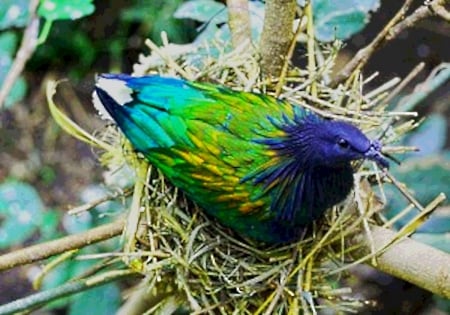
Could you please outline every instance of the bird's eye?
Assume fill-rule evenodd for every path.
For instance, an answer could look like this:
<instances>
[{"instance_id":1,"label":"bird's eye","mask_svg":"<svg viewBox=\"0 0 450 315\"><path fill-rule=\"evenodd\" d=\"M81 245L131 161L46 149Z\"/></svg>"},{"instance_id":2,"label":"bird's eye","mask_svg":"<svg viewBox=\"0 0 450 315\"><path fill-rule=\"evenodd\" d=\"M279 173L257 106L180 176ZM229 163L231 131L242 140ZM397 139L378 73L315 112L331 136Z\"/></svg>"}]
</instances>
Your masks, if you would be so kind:
<instances>
[{"instance_id":1,"label":"bird's eye","mask_svg":"<svg viewBox=\"0 0 450 315\"><path fill-rule=\"evenodd\" d=\"M349 144L348 141L342 138L341 137L338 141L338 145L342 148L345 149L349 148Z\"/></svg>"}]
</instances>

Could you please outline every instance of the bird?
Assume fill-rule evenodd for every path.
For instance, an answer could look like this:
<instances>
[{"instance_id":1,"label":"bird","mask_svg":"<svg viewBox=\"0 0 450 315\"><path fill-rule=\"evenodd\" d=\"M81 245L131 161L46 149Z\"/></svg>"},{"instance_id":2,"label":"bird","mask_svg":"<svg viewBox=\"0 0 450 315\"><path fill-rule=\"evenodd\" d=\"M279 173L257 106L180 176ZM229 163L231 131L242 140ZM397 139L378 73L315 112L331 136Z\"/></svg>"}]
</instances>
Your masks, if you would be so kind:
<instances>
[{"instance_id":1,"label":"bird","mask_svg":"<svg viewBox=\"0 0 450 315\"><path fill-rule=\"evenodd\" d=\"M372 160L383 170L390 166L379 140L371 140L357 127L344 121L327 119L305 108L265 94L239 91L220 85L157 75L133 76L122 74L99 74L93 93L93 102L102 117L113 121L138 152L163 173L173 185L179 188L207 214L245 239L272 245L289 243L298 240L314 221L320 218L327 209L344 201L353 189L353 161Z\"/></svg>"}]
</instances>

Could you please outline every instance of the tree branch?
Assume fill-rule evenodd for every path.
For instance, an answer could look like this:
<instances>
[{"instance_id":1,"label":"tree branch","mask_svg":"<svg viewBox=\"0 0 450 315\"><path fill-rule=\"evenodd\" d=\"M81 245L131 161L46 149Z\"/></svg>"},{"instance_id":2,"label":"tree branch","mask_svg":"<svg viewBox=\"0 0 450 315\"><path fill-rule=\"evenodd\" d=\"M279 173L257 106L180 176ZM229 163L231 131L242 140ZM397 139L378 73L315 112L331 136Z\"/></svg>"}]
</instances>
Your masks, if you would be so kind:
<instances>
[{"instance_id":1,"label":"tree branch","mask_svg":"<svg viewBox=\"0 0 450 315\"><path fill-rule=\"evenodd\" d=\"M417 9L409 16L401 22L400 22L404 17L412 2L412 0L406 0L402 7L370 44L358 51L351 61L346 65L332 81L329 85L335 86L350 77L353 72L362 68L367 62L374 52L387 42L393 39L406 29L411 27L421 20L434 14L435 14L436 8L442 7L446 0L435 0L428 4L422 6Z\"/></svg>"},{"instance_id":2,"label":"tree branch","mask_svg":"<svg viewBox=\"0 0 450 315\"><path fill-rule=\"evenodd\" d=\"M435 248L408 238L406 238L388 247L383 253L377 256L376 265L370 260L367 262L375 268L393 276L407 281L436 294L450 299L450 255ZM391 242L396 236L396 232L388 229L377 226L371 226L373 247L377 250L381 249ZM365 246L358 256L371 255L371 244L367 236L360 234L352 241L357 244L362 242Z\"/></svg>"},{"instance_id":3,"label":"tree branch","mask_svg":"<svg viewBox=\"0 0 450 315\"><path fill-rule=\"evenodd\" d=\"M24 32L20 47L16 54L14 61L6 76L2 86L0 90L0 109L1 109L14 84L19 76L22 72L28 59L32 56L38 44L39 19L36 15L37 6L38 6L40 0L31 0L29 6L29 10L31 18L29 23L27 27Z\"/></svg>"},{"instance_id":4,"label":"tree branch","mask_svg":"<svg viewBox=\"0 0 450 315\"><path fill-rule=\"evenodd\" d=\"M101 275L79 280L69 282L58 287L46 290L14 301L0 306L0 314L18 314L19 312L30 311L57 299L94 288L115 281L137 274L136 271L130 270L118 270L116 271L107 272Z\"/></svg>"},{"instance_id":5,"label":"tree branch","mask_svg":"<svg viewBox=\"0 0 450 315\"><path fill-rule=\"evenodd\" d=\"M260 45L261 65L262 72L268 76L278 77L282 69L285 57L289 49L289 47L293 37L293 23L297 5L295 0L267 0L266 5L264 22Z\"/></svg>"},{"instance_id":6,"label":"tree branch","mask_svg":"<svg viewBox=\"0 0 450 315\"><path fill-rule=\"evenodd\" d=\"M236 48L242 45L250 45L251 41L251 28L249 11L248 4L248 0L227 0L228 14L228 23L230 28L232 40L233 47Z\"/></svg>"},{"instance_id":7,"label":"tree branch","mask_svg":"<svg viewBox=\"0 0 450 315\"><path fill-rule=\"evenodd\" d=\"M423 5L416 10L409 16L402 21L398 23L395 27L390 30L386 37L386 41L390 41L399 35L402 31L415 25L419 21L423 19L431 16L440 12L446 12L443 6L444 0L436 0L427 5Z\"/></svg>"},{"instance_id":8,"label":"tree branch","mask_svg":"<svg viewBox=\"0 0 450 315\"><path fill-rule=\"evenodd\" d=\"M95 228L87 231L44 243L35 245L25 248L0 256L0 271L12 268L21 265L32 263L71 250L76 249L114 237L122 233L124 226L124 220L118 220L118 221Z\"/></svg>"}]
</instances>

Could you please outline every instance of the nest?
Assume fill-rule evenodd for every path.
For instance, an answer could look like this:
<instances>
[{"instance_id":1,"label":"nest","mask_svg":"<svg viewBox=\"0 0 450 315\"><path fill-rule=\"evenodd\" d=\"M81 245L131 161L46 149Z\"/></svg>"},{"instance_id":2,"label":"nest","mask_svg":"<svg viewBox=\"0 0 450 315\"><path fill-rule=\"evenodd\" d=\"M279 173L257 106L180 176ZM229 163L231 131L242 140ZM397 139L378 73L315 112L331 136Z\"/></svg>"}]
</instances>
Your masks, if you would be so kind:
<instances>
[{"instance_id":1,"label":"nest","mask_svg":"<svg viewBox=\"0 0 450 315\"><path fill-rule=\"evenodd\" d=\"M368 176L380 180L380 172L375 165L356 165L355 190L344 203L331 209L321 221L313 225L312 232L296 243L281 247L266 247L241 238L208 217L165 179L161 173L132 151L128 142L110 127L103 136L108 138L114 147L123 149L105 153L101 160L111 169L123 167L122 158L136 170L136 178L132 206L127 218L124 261L132 268L145 275L147 290L150 295L158 298L148 313L162 313L181 308L195 313L284 314L298 314L300 310L314 313L321 308L330 308L336 311L354 311L368 302L351 298L350 289L342 286L341 277L358 246L344 246L373 219L373 215L382 207L382 202L376 198L367 180ZM384 143L392 142L416 124L411 120L392 128L393 119L400 116L410 116L410 113L392 113L385 110L391 95L389 91L398 82L393 80L364 94L365 86L373 77L364 79L358 74L349 85L332 88L326 85L338 50L331 44L321 44L319 54L321 63L315 76L305 70L290 66L284 76L276 80L262 80L256 53L251 50L236 50L227 53L221 50L222 45L202 48L202 52L196 51L177 50L178 46L170 45L159 47L147 41L153 52L151 56L141 56L139 63L135 65L135 75L156 74L181 77L188 80L204 81L227 86L235 89L269 94L285 99L294 104L308 108L323 116L351 122L373 137L384 134ZM213 50L217 53L216 58L208 53Z\"/></svg>"},{"instance_id":2,"label":"nest","mask_svg":"<svg viewBox=\"0 0 450 315\"><path fill-rule=\"evenodd\" d=\"M127 214L125 231L123 260L129 267L144 275L146 292L154 301L148 313L168 314L179 308L197 314L203 313L242 314L284 314L315 313L323 307L337 311L355 311L368 302L352 298L351 289L344 286L342 276L352 265L352 255L360 249L360 244L349 245L356 234L369 233L368 224L374 221L383 204L372 190L369 180L377 182L383 197L380 171L373 162L355 165L355 188L345 202L328 210L324 218L313 224L311 231L297 242L281 247L268 247L242 238L208 217L165 179L163 175L132 150L131 146L115 127L110 126L89 141L101 142L100 160L108 169L106 183L114 182L111 175L132 168L136 177L130 210ZM319 44L317 53L320 61L315 74L292 66L287 67L281 78L270 80L262 78L256 53L252 49L224 52L222 44L194 49L165 43L164 47L158 47L150 41L146 41L153 54L142 57L135 66L135 75L157 74L224 85L233 89L269 94L310 109L325 117L352 122L372 138L382 135L384 144L396 141L401 135L415 127L416 123L411 120L392 126L395 119L414 115L407 112L386 112L387 103L393 97L392 90L399 80L394 79L368 92L365 87L375 76L365 79L358 73L346 84L332 88L328 84L338 49L335 44Z\"/></svg>"}]
</instances>

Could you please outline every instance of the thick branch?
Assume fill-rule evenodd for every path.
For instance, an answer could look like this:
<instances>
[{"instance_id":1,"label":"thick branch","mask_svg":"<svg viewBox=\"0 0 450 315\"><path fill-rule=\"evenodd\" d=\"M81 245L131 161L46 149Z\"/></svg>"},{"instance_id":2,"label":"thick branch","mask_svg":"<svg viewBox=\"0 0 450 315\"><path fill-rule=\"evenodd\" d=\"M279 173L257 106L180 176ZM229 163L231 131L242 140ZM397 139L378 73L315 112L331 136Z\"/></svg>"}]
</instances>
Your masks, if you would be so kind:
<instances>
[{"instance_id":1,"label":"thick branch","mask_svg":"<svg viewBox=\"0 0 450 315\"><path fill-rule=\"evenodd\" d=\"M435 248L413 240L408 237L394 244L376 258L377 265L373 265L374 268L401 279L405 280L429 291L444 297L450 298L450 255ZM377 226L372 226L372 239L375 250L381 249L391 241L397 234L393 231ZM355 242L358 243L362 241L365 247L360 253L361 257L371 253L371 244L367 237L363 237L363 233L356 237ZM373 263L369 260L368 263Z\"/></svg>"},{"instance_id":2,"label":"thick branch","mask_svg":"<svg viewBox=\"0 0 450 315\"><path fill-rule=\"evenodd\" d=\"M354 71L362 68L367 62L374 52L387 42L393 39L406 29L411 27L421 20L436 13L433 11L444 4L446 0L434 0L429 5L424 5L415 10L412 14L402 21L412 1L413 0L407 0L397 13L392 19L370 44L358 51L351 61L341 70L331 83L332 87L349 78Z\"/></svg>"},{"instance_id":3,"label":"thick branch","mask_svg":"<svg viewBox=\"0 0 450 315\"><path fill-rule=\"evenodd\" d=\"M263 30L260 44L261 64L261 68L264 74L268 76L278 77L283 66L284 60L293 37L293 23L296 11L296 0L266 0L266 6Z\"/></svg>"},{"instance_id":4,"label":"thick branch","mask_svg":"<svg viewBox=\"0 0 450 315\"><path fill-rule=\"evenodd\" d=\"M12 268L16 266L27 264L42 260L57 254L63 253L70 250L76 249L114 237L122 233L124 226L124 221L121 220L108 224L77 234L40 244L35 245L25 248L0 256L0 271Z\"/></svg>"},{"instance_id":5,"label":"thick branch","mask_svg":"<svg viewBox=\"0 0 450 315\"><path fill-rule=\"evenodd\" d=\"M228 14L229 25L232 39L233 47L236 48L242 45L249 45L251 42L251 28L249 11L248 4L248 0L227 0Z\"/></svg>"}]
</instances>

